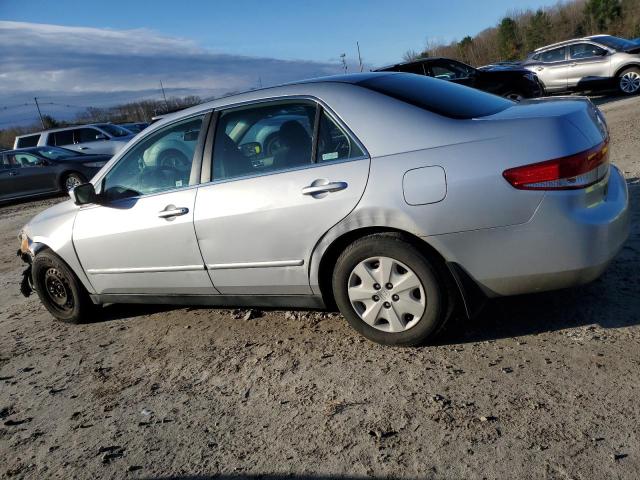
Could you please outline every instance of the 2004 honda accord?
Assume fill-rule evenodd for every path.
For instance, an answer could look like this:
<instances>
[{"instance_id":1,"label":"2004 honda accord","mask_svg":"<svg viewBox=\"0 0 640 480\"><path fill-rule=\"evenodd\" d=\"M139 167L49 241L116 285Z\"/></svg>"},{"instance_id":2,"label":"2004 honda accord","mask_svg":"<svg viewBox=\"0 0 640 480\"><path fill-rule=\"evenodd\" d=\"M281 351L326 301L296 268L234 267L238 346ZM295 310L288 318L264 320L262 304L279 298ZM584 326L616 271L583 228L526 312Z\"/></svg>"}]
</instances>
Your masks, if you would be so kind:
<instances>
[{"instance_id":1,"label":"2004 honda accord","mask_svg":"<svg viewBox=\"0 0 640 480\"><path fill-rule=\"evenodd\" d=\"M134 302L228 306L338 307L354 329L373 341L396 345L418 345L430 339L457 308L472 315L479 299L568 287L593 280L600 275L628 237L628 197L625 179L609 161L609 137L604 117L590 101L581 98L532 100L518 103L442 80L404 73L369 73L318 79L254 91L217 100L166 117L132 141L89 182L73 189L70 200L40 213L21 231L21 256L32 265L25 273L25 291L31 284L48 310L58 319L75 322L90 318L97 304Z\"/></svg>"}]
</instances>

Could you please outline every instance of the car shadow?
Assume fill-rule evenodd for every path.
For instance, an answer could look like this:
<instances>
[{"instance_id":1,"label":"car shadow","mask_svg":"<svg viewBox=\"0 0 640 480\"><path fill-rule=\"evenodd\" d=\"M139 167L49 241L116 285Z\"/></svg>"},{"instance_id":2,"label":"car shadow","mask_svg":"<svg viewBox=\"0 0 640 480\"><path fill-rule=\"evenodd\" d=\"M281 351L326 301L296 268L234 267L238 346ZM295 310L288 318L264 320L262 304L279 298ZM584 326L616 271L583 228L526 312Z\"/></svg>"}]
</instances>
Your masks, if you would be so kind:
<instances>
[{"instance_id":1,"label":"car shadow","mask_svg":"<svg viewBox=\"0 0 640 480\"><path fill-rule=\"evenodd\" d=\"M147 480L243 480L337 480L375 480L379 479L392 480L401 478L406 479L406 476L399 477L387 476L382 477L374 476L335 475L328 474L326 475L300 474L225 474L203 475L185 475L152 477L138 477Z\"/></svg>"}]
</instances>

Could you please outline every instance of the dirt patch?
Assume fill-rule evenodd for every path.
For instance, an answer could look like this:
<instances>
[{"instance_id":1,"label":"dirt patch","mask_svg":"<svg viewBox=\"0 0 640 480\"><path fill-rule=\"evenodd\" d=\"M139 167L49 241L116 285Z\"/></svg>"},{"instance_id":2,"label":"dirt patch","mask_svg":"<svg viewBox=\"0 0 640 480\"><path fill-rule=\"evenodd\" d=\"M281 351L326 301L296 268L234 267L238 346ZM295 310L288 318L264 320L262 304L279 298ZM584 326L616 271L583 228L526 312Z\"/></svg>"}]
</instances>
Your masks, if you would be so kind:
<instances>
[{"instance_id":1,"label":"dirt patch","mask_svg":"<svg viewBox=\"0 0 640 480\"><path fill-rule=\"evenodd\" d=\"M0 471L2 478L151 478L217 474L224 478L274 478L283 474L315 479L334 475L412 478L609 478L636 479L640 470L640 403L637 398L640 379L640 97L604 105L613 140L613 159L627 175L632 201L633 231L628 243L602 278L582 288L492 301L478 320L453 324L439 345L420 349L396 349L374 345L355 334L338 314L268 311L258 316L232 310L127 306L108 306L103 320L78 327L54 322L35 297L24 299L17 293L22 265L15 255L17 229L35 214L60 198L0 208Z\"/></svg>"}]
</instances>

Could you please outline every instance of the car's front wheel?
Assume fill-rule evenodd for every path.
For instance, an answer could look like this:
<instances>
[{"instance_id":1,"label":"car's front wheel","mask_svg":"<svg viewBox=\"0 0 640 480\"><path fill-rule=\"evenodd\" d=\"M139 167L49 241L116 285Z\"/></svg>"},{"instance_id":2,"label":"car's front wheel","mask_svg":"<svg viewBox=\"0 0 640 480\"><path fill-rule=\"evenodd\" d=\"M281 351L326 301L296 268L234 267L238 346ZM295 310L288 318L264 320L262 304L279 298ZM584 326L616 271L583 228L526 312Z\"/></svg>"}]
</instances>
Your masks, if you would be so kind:
<instances>
[{"instance_id":1,"label":"car's front wheel","mask_svg":"<svg viewBox=\"0 0 640 480\"><path fill-rule=\"evenodd\" d=\"M627 95L631 95L636 94L640 92L640 68L636 67L631 67L624 70L619 74L618 79L618 87L621 93Z\"/></svg>"},{"instance_id":2,"label":"car's front wheel","mask_svg":"<svg viewBox=\"0 0 640 480\"><path fill-rule=\"evenodd\" d=\"M423 344L435 336L446 319L447 314L445 289L435 266L422 252L411 243L395 235L375 234L358 240L345 249L337 261L333 276L333 294L339 309L353 328L367 338L380 344L404 346L415 346Z\"/></svg>"},{"instance_id":3,"label":"car's front wheel","mask_svg":"<svg viewBox=\"0 0 640 480\"><path fill-rule=\"evenodd\" d=\"M35 289L41 301L47 310L57 319L71 323L79 323L89 318L95 311L95 307L85 289L76 276L71 270L59 257L49 250L44 250L35 256L32 266L32 278Z\"/></svg>"}]
</instances>

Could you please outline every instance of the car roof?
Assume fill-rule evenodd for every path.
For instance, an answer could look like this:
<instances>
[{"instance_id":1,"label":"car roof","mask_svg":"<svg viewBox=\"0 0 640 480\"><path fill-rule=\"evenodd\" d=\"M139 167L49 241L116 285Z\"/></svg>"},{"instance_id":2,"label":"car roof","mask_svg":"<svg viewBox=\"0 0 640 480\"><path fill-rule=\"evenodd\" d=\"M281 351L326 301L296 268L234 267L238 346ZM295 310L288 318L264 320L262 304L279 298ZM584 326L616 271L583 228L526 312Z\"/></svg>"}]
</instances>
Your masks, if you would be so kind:
<instances>
[{"instance_id":1,"label":"car roof","mask_svg":"<svg viewBox=\"0 0 640 480\"><path fill-rule=\"evenodd\" d=\"M467 65L466 63L461 61L445 57L426 57L418 59L389 65L377 68L372 72L381 72L391 68L394 68L404 66L418 65L422 64L441 60L452 61L459 63Z\"/></svg>"},{"instance_id":2,"label":"car roof","mask_svg":"<svg viewBox=\"0 0 640 480\"><path fill-rule=\"evenodd\" d=\"M362 82L378 77L392 75L408 75L407 73L395 72L363 72L361 73L345 74L319 77L295 81L279 85L250 90L216 98L182 110L158 116L156 121L148 128L154 132L158 125L165 125L171 121L193 114L194 115L213 109L225 107L229 105L258 100L295 94L300 95L300 90L290 88L306 84L311 87L305 95L314 95L313 89L314 85L323 86L333 86L337 88L341 84L357 85Z\"/></svg>"},{"instance_id":3,"label":"car roof","mask_svg":"<svg viewBox=\"0 0 640 480\"><path fill-rule=\"evenodd\" d=\"M16 136L16 138L20 138L35 135L40 135L44 133L50 133L67 130L88 127L99 127L109 124L108 122L101 122L97 123L86 124L76 125L70 125L65 127L61 127L57 128L44 130Z\"/></svg>"},{"instance_id":4,"label":"car roof","mask_svg":"<svg viewBox=\"0 0 640 480\"><path fill-rule=\"evenodd\" d=\"M597 43L597 39L601 37L606 37L611 35L601 34L597 34L599 35L594 35L567 40L559 42L535 49L532 53L537 53L548 49L557 48L579 42L590 41Z\"/></svg>"}]
</instances>

